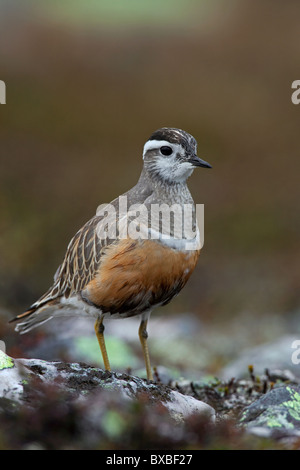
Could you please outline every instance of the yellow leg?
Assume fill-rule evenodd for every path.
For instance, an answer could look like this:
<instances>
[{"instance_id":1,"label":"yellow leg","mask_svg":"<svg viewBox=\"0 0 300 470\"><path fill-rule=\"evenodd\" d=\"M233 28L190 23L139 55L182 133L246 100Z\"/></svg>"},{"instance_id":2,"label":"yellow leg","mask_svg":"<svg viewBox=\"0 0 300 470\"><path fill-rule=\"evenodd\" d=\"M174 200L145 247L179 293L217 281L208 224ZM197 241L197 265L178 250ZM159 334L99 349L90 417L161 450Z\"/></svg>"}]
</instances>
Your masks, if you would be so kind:
<instances>
[{"instance_id":1,"label":"yellow leg","mask_svg":"<svg viewBox=\"0 0 300 470\"><path fill-rule=\"evenodd\" d=\"M153 377L151 369L150 359L147 341L148 336L147 329L147 320L142 320L139 329L139 338L142 346L145 363L146 367L147 377L148 380L153 380Z\"/></svg>"},{"instance_id":2,"label":"yellow leg","mask_svg":"<svg viewBox=\"0 0 300 470\"><path fill-rule=\"evenodd\" d=\"M101 351L104 363L105 370L110 371L111 371L110 365L106 348L104 336L104 331L103 318L98 318L96 321L95 326L95 330L98 341Z\"/></svg>"}]
</instances>

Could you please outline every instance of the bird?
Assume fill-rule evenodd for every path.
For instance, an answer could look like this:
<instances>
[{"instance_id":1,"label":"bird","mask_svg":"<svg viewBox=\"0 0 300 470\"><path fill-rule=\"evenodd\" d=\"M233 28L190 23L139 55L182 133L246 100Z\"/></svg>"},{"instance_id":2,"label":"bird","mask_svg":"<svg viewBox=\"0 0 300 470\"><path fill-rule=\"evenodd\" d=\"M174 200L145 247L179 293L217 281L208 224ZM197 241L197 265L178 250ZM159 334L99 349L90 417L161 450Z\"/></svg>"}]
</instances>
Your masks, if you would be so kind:
<instances>
[{"instance_id":1,"label":"bird","mask_svg":"<svg viewBox=\"0 0 300 470\"><path fill-rule=\"evenodd\" d=\"M210 164L197 156L197 142L192 135L181 129L170 127L163 127L153 132L143 147L143 164L140 176L136 185L110 203L99 206L96 214L77 232L68 245L64 258L54 276L53 286L23 313L9 321L17 323L15 330L22 334L60 315L89 315L95 319L95 331L102 355L105 371L111 371L104 335L104 320L111 318L124 318L140 315L140 324L138 333L143 353L148 381L153 381L153 377L147 340L148 336L147 325L152 310L156 307L166 305L181 291L195 268L201 250L199 228L197 224L195 204L187 185L187 180L197 167L212 168ZM182 230L182 214L185 207L191 208L188 219L192 228L192 235L188 238ZM162 209L157 218L152 216L152 208ZM172 217L162 211L176 207ZM120 201L127 204L125 212L120 210ZM193 248L188 244L193 241Z\"/></svg>"}]
</instances>

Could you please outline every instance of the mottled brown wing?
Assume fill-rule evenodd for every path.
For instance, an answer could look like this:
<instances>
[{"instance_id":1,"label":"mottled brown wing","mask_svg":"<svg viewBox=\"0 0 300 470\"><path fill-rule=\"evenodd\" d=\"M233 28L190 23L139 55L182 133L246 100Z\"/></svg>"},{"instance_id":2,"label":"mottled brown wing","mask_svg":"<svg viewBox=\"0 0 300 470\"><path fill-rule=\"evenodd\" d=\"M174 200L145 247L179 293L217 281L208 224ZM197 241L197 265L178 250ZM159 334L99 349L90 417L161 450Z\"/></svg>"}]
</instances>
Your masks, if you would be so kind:
<instances>
[{"instance_id":1,"label":"mottled brown wing","mask_svg":"<svg viewBox=\"0 0 300 470\"><path fill-rule=\"evenodd\" d=\"M68 245L64 260L55 273L53 286L29 308L34 311L41 306L62 296L69 297L75 293L80 292L94 277L99 267L102 254L104 249L115 240L107 238L99 238L97 232L98 224L103 218L96 216L90 220L77 232ZM24 315L28 312L24 312Z\"/></svg>"}]
</instances>

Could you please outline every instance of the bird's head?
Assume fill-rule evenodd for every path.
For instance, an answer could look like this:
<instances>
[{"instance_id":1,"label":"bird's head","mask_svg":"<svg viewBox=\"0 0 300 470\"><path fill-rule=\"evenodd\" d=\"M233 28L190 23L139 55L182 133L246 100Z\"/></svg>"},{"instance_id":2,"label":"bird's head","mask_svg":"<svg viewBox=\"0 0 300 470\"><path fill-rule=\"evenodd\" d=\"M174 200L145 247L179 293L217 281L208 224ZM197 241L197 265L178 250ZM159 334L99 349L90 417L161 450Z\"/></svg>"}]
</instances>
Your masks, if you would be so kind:
<instances>
[{"instance_id":1,"label":"bird's head","mask_svg":"<svg viewBox=\"0 0 300 470\"><path fill-rule=\"evenodd\" d=\"M194 169L198 167L211 168L211 165L197 156L197 143L194 137L181 129L164 127L155 131L145 144L143 154L144 166L147 171L152 177L156 177L170 184L177 183L183 183L192 173Z\"/></svg>"}]
</instances>

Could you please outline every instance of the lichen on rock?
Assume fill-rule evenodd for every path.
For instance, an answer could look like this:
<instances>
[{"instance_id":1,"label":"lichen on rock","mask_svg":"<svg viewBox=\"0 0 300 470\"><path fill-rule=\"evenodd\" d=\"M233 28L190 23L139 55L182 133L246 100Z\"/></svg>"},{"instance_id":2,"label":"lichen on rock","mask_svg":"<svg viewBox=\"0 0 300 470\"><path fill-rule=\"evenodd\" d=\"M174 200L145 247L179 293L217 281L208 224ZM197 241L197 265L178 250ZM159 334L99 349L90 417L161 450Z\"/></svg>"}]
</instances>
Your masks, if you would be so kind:
<instances>
[{"instance_id":1,"label":"lichen on rock","mask_svg":"<svg viewBox=\"0 0 300 470\"><path fill-rule=\"evenodd\" d=\"M0 370L6 369L14 367L14 362L12 358L4 353L4 352L0 350Z\"/></svg>"},{"instance_id":2,"label":"lichen on rock","mask_svg":"<svg viewBox=\"0 0 300 470\"><path fill-rule=\"evenodd\" d=\"M264 427L270 430L286 431L287 430L300 430L300 390L299 386L294 386L288 385L275 388L264 395L257 400L244 410L241 420L242 424L250 428L254 428Z\"/></svg>"}]
</instances>

